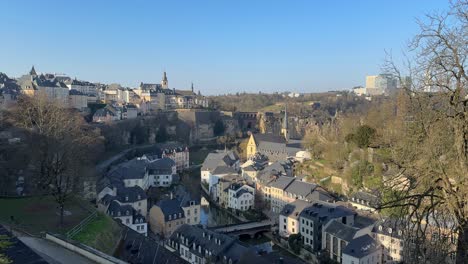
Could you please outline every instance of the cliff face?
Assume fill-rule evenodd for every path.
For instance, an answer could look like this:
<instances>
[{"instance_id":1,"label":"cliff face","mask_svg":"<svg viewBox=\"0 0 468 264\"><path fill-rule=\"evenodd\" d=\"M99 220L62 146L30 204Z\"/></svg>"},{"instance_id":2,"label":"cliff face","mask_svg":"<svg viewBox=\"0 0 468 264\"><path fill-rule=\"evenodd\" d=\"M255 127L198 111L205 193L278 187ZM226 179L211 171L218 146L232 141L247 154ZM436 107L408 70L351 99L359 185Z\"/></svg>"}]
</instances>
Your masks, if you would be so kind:
<instances>
[{"instance_id":1,"label":"cliff face","mask_svg":"<svg viewBox=\"0 0 468 264\"><path fill-rule=\"evenodd\" d=\"M177 140L185 143L188 142L188 135L185 129L179 127L184 126L183 122L177 118L177 113L169 112L164 112L153 116L137 117L139 118L123 120L108 124L102 124L96 125L101 129L101 133L105 140L106 151L118 149L124 146L130 145L147 144L157 143L158 141L173 140ZM159 132L162 129L166 131L163 133Z\"/></svg>"}]
</instances>

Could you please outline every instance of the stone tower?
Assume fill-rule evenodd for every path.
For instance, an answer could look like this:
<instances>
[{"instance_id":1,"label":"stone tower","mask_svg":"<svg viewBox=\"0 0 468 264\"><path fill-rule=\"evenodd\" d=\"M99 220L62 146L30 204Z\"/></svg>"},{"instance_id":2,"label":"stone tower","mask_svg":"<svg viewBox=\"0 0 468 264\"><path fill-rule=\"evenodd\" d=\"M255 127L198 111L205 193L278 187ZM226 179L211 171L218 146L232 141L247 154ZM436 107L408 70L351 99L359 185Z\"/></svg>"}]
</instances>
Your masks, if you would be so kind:
<instances>
[{"instance_id":1,"label":"stone tower","mask_svg":"<svg viewBox=\"0 0 468 264\"><path fill-rule=\"evenodd\" d=\"M288 123L287 108L287 107L285 104L285 110L283 122L282 126L281 133L288 142L290 138Z\"/></svg>"},{"instance_id":2,"label":"stone tower","mask_svg":"<svg viewBox=\"0 0 468 264\"><path fill-rule=\"evenodd\" d=\"M164 70L163 78L161 82L161 84L162 88L166 89L170 88L168 86L168 81L167 76L165 71Z\"/></svg>"}]
</instances>

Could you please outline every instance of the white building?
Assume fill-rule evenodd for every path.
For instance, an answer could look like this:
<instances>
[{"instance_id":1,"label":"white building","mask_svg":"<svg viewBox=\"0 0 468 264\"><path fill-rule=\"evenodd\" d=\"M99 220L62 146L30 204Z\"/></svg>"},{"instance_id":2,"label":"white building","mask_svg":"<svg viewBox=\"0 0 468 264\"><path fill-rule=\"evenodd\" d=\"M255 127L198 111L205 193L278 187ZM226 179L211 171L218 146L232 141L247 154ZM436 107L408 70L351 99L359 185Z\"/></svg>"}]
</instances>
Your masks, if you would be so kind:
<instances>
[{"instance_id":1,"label":"white building","mask_svg":"<svg viewBox=\"0 0 468 264\"><path fill-rule=\"evenodd\" d=\"M236 183L231 185L228 190L228 194L229 200L228 207L234 209L242 211L246 211L250 209L253 209L254 205L255 197L255 189L247 184Z\"/></svg>"},{"instance_id":2,"label":"white building","mask_svg":"<svg viewBox=\"0 0 468 264\"><path fill-rule=\"evenodd\" d=\"M201 172L201 182L209 183L210 177L213 173L213 171L219 167L228 167L232 169L229 173L236 172L238 172L240 168L240 160L238 156L235 152L231 151L214 151L216 152L209 153L205 159L202 165ZM219 172L222 169L218 169Z\"/></svg>"}]
</instances>

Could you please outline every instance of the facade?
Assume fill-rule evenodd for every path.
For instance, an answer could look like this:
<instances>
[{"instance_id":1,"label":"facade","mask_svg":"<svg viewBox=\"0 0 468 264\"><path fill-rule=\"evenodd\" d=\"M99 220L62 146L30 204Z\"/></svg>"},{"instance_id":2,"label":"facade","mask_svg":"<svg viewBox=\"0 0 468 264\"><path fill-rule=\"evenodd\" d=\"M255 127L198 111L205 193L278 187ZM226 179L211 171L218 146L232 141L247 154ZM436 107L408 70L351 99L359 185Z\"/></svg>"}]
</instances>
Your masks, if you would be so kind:
<instances>
[{"instance_id":1,"label":"facade","mask_svg":"<svg viewBox=\"0 0 468 264\"><path fill-rule=\"evenodd\" d=\"M148 171L148 177L149 185L155 187L169 187L173 181L175 176L177 176L176 163L172 159L168 158L161 158L163 159L158 159L148 163L146 167Z\"/></svg>"},{"instance_id":2,"label":"facade","mask_svg":"<svg viewBox=\"0 0 468 264\"><path fill-rule=\"evenodd\" d=\"M145 217L147 213L147 197L145 192L139 186L127 187L119 186L121 187L107 187L102 190L98 196L98 209L101 211L106 213L112 217L120 220L125 225L142 234L147 235L147 223Z\"/></svg>"},{"instance_id":3,"label":"facade","mask_svg":"<svg viewBox=\"0 0 468 264\"><path fill-rule=\"evenodd\" d=\"M404 247L403 234L402 228L397 220L387 219L376 223L372 231L372 236L376 241L382 245L382 250L381 263L399 263L403 261L403 251Z\"/></svg>"},{"instance_id":4,"label":"facade","mask_svg":"<svg viewBox=\"0 0 468 264\"><path fill-rule=\"evenodd\" d=\"M239 263L240 259L248 252L248 248L242 245L232 237L195 226L185 225L181 225L166 241L165 247L189 263L197 264L212 263L223 263L230 264Z\"/></svg>"},{"instance_id":5,"label":"facade","mask_svg":"<svg viewBox=\"0 0 468 264\"><path fill-rule=\"evenodd\" d=\"M279 216L279 232L280 236L284 237L288 237L292 234L296 234L300 233L300 215L303 210L307 207L311 205L311 204L305 201L298 200L294 202L286 205L282 210Z\"/></svg>"},{"instance_id":6,"label":"facade","mask_svg":"<svg viewBox=\"0 0 468 264\"><path fill-rule=\"evenodd\" d=\"M239 171L240 167L240 160L238 156L235 152L231 151L216 151L208 154L203 163L201 169L201 181L206 183L210 183L210 178L215 170L219 167L226 167L233 169L228 171L230 173ZM218 169L219 173L222 169Z\"/></svg>"},{"instance_id":7,"label":"facade","mask_svg":"<svg viewBox=\"0 0 468 264\"><path fill-rule=\"evenodd\" d=\"M371 232L372 226L370 226L363 228L359 228L346 224L342 223L342 221L332 220L325 225L323 229L322 240L322 250L327 254L329 258L339 263L343 263L343 252L346 248L354 239L367 234L368 236Z\"/></svg>"},{"instance_id":8,"label":"facade","mask_svg":"<svg viewBox=\"0 0 468 264\"><path fill-rule=\"evenodd\" d=\"M321 202L314 202L312 205L304 209L300 214L301 235L304 237L304 245L309 246L313 252L319 251L322 247L322 232L325 225L332 220L336 220L346 225L353 225L356 213L349 208L331 203Z\"/></svg>"},{"instance_id":9,"label":"facade","mask_svg":"<svg viewBox=\"0 0 468 264\"><path fill-rule=\"evenodd\" d=\"M189 151L188 147L178 146L166 146L162 151L161 158L169 158L173 160L175 162L177 171L181 171L185 169L189 168L190 164L189 163Z\"/></svg>"},{"instance_id":10,"label":"facade","mask_svg":"<svg viewBox=\"0 0 468 264\"><path fill-rule=\"evenodd\" d=\"M381 75L366 76L366 89L367 95L379 95L388 94L396 90L398 82L397 83L397 78L390 74L379 74Z\"/></svg>"},{"instance_id":11,"label":"facade","mask_svg":"<svg viewBox=\"0 0 468 264\"><path fill-rule=\"evenodd\" d=\"M227 190L229 199L227 205L227 207L235 210L244 211L248 210L253 209L254 205L255 197L255 188L252 187L246 184L240 183L232 183Z\"/></svg>"},{"instance_id":12,"label":"facade","mask_svg":"<svg viewBox=\"0 0 468 264\"><path fill-rule=\"evenodd\" d=\"M53 77L51 78L44 74L38 75L33 66L31 70L28 75L24 75L18 79L18 84L20 85L22 93L29 96L35 96L33 95L43 94L47 96L47 98L56 100L61 103L64 107L68 106L69 89L61 79Z\"/></svg>"},{"instance_id":13,"label":"facade","mask_svg":"<svg viewBox=\"0 0 468 264\"><path fill-rule=\"evenodd\" d=\"M300 144L296 142L288 141L283 136L279 136L272 134L254 134L252 133L247 144L247 156L248 158L252 157L258 153L268 156L269 160L273 162L278 161L283 161L291 157L295 157L297 152L301 150Z\"/></svg>"},{"instance_id":14,"label":"facade","mask_svg":"<svg viewBox=\"0 0 468 264\"><path fill-rule=\"evenodd\" d=\"M169 237L177 228L185 224L185 215L184 211L180 205L180 201L177 199L167 199L165 200L161 200L157 205L153 205L149 212L149 221L151 230L155 233L165 237Z\"/></svg>"},{"instance_id":15,"label":"facade","mask_svg":"<svg viewBox=\"0 0 468 264\"><path fill-rule=\"evenodd\" d=\"M149 216L150 227L152 231L165 237L169 237L176 229L185 224L192 225L196 225L200 224L200 203L195 200L191 199L189 195L186 194L182 197L174 198L161 200L161 201L150 209Z\"/></svg>"},{"instance_id":16,"label":"facade","mask_svg":"<svg viewBox=\"0 0 468 264\"><path fill-rule=\"evenodd\" d=\"M349 203L355 208L359 210L374 212L376 211L376 207L378 206L379 202L379 198L376 196L372 194L360 191L359 191L350 196Z\"/></svg>"}]
</instances>

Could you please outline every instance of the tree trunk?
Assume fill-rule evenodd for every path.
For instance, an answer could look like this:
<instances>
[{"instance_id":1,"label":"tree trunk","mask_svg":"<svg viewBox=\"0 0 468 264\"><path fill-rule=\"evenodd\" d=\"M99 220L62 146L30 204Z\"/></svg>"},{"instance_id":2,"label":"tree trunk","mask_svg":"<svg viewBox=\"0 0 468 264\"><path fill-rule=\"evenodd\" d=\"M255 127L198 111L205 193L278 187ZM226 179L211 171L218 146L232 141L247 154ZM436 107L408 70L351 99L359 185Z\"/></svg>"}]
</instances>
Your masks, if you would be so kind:
<instances>
[{"instance_id":1,"label":"tree trunk","mask_svg":"<svg viewBox=\"0 0 468 264\"><path fill-rule=\"evenodd\" d=\"M465 264L468 259L468 223L466 222L459 228L458 235L458 239L456 251L456 264Z\"/></svg>"},{"instance_id":2,"label":"tree trunk","mask_svg":"<svg viewBox=\"0 0 468 264\"><path fill-rule=\"evenodd\" d=\"M60 227L63 227L64 219L64 205L62 204L59 205L60 211Z\"/></svg>"}]
</instances>

